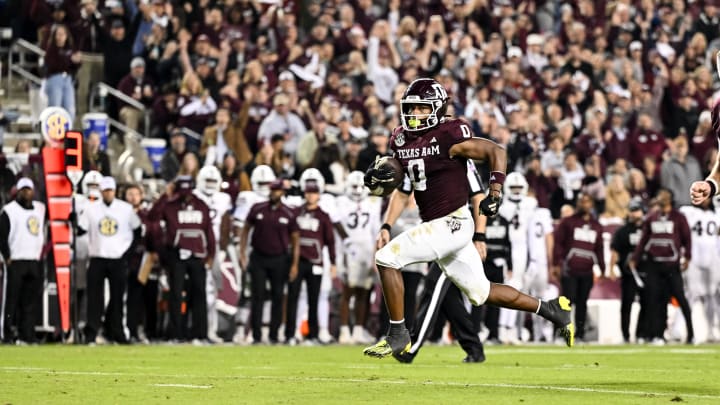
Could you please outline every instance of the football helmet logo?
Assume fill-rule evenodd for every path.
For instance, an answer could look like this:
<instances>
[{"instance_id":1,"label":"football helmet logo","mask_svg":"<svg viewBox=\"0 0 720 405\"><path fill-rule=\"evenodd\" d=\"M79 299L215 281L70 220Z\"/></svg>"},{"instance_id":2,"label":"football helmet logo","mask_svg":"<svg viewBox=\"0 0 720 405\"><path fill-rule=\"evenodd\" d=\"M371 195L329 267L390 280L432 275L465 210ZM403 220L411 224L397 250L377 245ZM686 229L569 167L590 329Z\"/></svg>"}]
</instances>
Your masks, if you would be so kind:
<instances>
[{"instance_id":1,"label":"football helmet logo","mask_svg":"<svg viewBox=\"0 0 720 405\"><path fill-rule=\"evenodd\" d=\"M444 117L447 112L449 98L446 90L440 83L433 79L429 78L420 78L410 83L404 93L400 102L401 123L404 130L412 132L424 131L432 128L444 121ZM418 105L430 107L428 114L417 114L415 111Z\"/></svg>"}]
</instances>

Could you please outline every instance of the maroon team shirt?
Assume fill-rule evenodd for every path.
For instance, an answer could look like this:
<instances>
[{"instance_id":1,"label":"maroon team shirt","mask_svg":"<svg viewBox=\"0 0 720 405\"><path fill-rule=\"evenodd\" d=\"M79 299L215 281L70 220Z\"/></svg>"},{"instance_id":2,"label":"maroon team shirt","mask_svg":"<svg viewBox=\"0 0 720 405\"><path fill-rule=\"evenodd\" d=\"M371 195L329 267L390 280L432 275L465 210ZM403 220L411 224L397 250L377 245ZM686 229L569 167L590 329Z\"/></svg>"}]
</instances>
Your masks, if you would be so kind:
<instances>
[{"instance_id":1,"label":"maroon team shirt","mask_svg":"<svg viewBox=\"0 0 720 405\"><path fill-rule=\"evenodd\" d=\"M320 207L311 210L303 206L297 210L296 222L300 232L300 257L305 259L316 265L323 265L323 259L322 249L327 245L330 257L330 262L334 265L336 261L335 252L335 241L332 222L327 214Z\"/></svg>"},{"instance_id":2,"label":"maroon team shirt","mask_svg":"<svg viewBox=\"0 0 720 405\"><path fill-rule=\"evenodd\" d=\"M588 222L584 219L582 214L576 214L562 220L554 232L555 242L553 254L554 264L564 266L569 275L583 275L592 274L592 267L596 264L604 270L603 242L602 235L603 229L599 222L592 217Z\"/></svg>"},{"instance_id":3,"label":"maroon team shirt","mask_svg":"<svg viewBox=\"0 0 720 405\"><path fill-rule=\"evenodd\" d=\"M276 205L272 205L270 201L257 203L251 207L246 219L246 223L253 225L253 231L251 240L251 244L253 251L266 256L284 255L289 252L290 240L290 235L294 232L298 230L295 218L295 214L292 209L284 204L280 203Z\"/></svg>"},{"instance_id":4,"label":"maroon team shirt","mask_svg":"<svg viewBox=\"0 0 720 405\"><path fill-rule=\"evenodd\" d=\"M678 265L680 261L680 255L683 254L688 262L691 258L691 236L689 226L684 215L673 208L667 215L660 212L651 213L646 219L642 227L642 236L636 247L632 257L636 264L645 259L654 262L665 263L671 265Z\"/></svg>"},{"instance_id":5,"label":"maroon team shirt","mask_svg":"<svg viewBox=\"0 0 720 405\"><path fill-rule=\"evenodd\" d=\"M472 138L471 128L463 121L455 119L450 119L419 135L411 135L399 127L394 130L390 140L390 147L393 152L393 157L400 161L412 184L416 201L419 209L422 220L426 222L449 214L466 204L470 192L467 180L467 160L461 157L450 158L449 150L453 145Z\"/></svg>"},{"instance_id":6,"label":"maroon team shirt","mask_svg":"<svg viewBox=\"0 0 720 405\"><path fill-rule=\"evenodd\" d=\"M215 240L208 206L203 201L192 195L186 200L178 197L168 198L165 193L155 204L149 214L149 218L154 221L165 221L165 236L164 241L166 246L176 249L184 249L190 251L194 257L203 259L215 256Z\"/></svg>"}]
</instances>

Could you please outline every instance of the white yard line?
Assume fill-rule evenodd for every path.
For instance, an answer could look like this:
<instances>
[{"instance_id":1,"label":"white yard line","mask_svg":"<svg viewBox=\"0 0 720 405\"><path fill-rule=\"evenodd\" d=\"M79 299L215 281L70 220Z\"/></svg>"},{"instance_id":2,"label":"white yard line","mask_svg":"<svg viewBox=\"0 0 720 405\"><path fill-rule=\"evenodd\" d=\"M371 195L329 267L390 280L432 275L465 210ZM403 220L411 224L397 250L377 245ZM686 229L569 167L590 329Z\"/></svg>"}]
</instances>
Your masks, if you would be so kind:
<instances>
[{"instance_id":1,"label":"white yard line","mask_svg":"<svg viewBox=\"0 0 720 405\"><path fill-rule=\"evenodd\" d=\"M18 367L0 367L0 371L9 372L17 372L40 373L62 375L118 376L138 377L139 376L169 378L203 378L211 380L227 379L266 380L313 382L351 383L353 384L364 383L402 385L425 385L443 387L469 387L523 389L532 390L580 392L639 396L672 397L676 396L692 398L720 400L720 395L699 394L682 392L662 392L631 390L621 390L572 386L560 386L525 384L485 383L473 383L438 381L411 382L404 380L365 379L357 378L304 377L291 376L233 375L215 376L176 374L161 374L85 371L59 370L46 368ZM212 388L212 386L198 386L182 384L150 384L156 386L196 388Z\"/></svg>"},{"instance_id":2,"label":"white yard line","mask_svg":"<svg viewBox=\"0 0 720 405\"><path fill-rule=\"evenodd\" d=\"M210 389L213 387L210 385L202 385L180 384L149 384L150 386L157 387L183 388L196 389Z\"/></svg>"}]
</instances>

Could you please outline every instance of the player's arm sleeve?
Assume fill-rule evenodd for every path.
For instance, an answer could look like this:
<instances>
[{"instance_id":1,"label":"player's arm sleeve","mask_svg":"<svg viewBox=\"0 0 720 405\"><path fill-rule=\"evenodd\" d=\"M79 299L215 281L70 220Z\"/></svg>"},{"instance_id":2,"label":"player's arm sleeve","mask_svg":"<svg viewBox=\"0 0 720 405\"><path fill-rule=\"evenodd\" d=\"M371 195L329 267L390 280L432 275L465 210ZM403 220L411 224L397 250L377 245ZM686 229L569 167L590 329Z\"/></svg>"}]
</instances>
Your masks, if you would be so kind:
<instances>
[{"instance_id":1,"label":"player's arm sleeve","mask_svg":"<svg viewBox=\"0 0 720 405\"><path fill-rule=\"evenodd\" d=\"M6 261L10 258L10 254L9 243L8 239L10 230L10 224L9 217L6 211L3 211L0 217L0 252L5 260Z\"/></svg>"}]
</instances>

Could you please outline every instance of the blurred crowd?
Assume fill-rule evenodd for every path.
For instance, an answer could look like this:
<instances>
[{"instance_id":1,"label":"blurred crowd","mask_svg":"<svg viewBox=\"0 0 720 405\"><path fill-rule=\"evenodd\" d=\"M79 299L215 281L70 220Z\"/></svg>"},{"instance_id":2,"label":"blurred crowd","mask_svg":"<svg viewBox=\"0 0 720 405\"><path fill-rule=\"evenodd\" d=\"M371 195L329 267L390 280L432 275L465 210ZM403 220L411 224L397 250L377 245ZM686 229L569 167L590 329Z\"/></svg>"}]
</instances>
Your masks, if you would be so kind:
<instances>
[{"instance_id":1,"label":"blurred crowd","mask_svg":"<svg viewBox=\"0 0 720 405\"><path fill-rule=\"evenodd\" d=\"M349 172L364 171L376 156L386 154L389 134L398 124L398 101L407 84L417 77L434 76L451 95L450 114L468 121L476 136L490 138L507 147L510 171L523 173L539 206L550 210L553 219L560 219L563 206L574 206L581 190L592 197L596 216L608 219L626 219L630 200L637 196L646 206L661 187L672 190L677 206L689 204L689 185L709 172L718 151L710 114L717 85L714 54L720 47L720 3L712 0L581 0L573 3L550 0L352 0L43 0L9 1L5 4L15 36L31 40L46 51L42 73L49 105L61 105L76 117L88 112L93 83L101 81L115 87L150 111L151 126L147 134L141 123L144 111L115 99L105 104L105 112L146 137L168 140L158 173L144 173L171 182L179 175L195 176L204 165L219 167L224 189L235 203L239 192L253 189L249 177L257 166L266 165L289 186L309 167L320 170L328 193L342 195ZM99 139L89 136L85 169L113 175Z\"/></svg>"}]
</instances>

